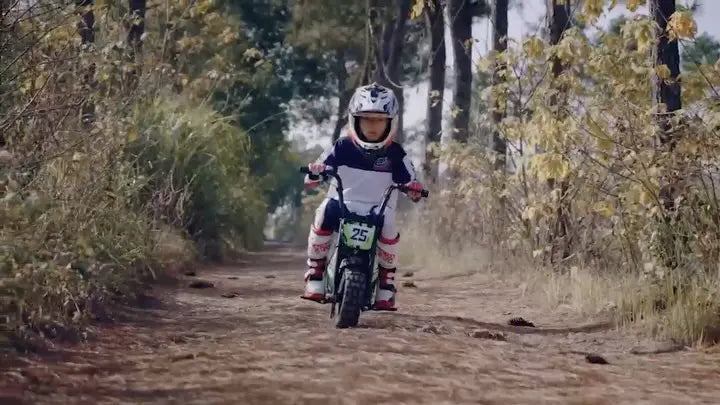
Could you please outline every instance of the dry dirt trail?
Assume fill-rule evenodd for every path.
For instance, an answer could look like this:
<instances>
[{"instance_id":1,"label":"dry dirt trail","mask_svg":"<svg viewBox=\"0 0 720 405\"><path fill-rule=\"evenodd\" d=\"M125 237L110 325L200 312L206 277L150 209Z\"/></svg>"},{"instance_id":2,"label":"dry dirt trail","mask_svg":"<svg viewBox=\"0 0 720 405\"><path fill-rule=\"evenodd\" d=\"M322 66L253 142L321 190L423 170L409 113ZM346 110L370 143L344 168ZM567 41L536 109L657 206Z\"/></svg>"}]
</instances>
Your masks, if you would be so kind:
<instances>
[{"instance_id":1,"label":"dry dirt trail","mask_svg":"<svg viewBox=\"0 0 720 405\"><path fill-rule=\"evenodd\" d=\"M215 283L215 288L189 289L190 276L177 287L160 289L161 302L148 309L130 311L126 320L97 328L87 343L59 346L55 352L20 360L0 355L0 404L351 404L396 403L419 404L665 404L720 403L720 352L716 349L675 351L671 353L638 355L629 353L640 341L629 332L617 331L602 323L583 323L569 315L540 309L516 290L480 274L433 278L429 269L415 275L417 288L399 287L399 313L364 313L358 329L335 330L328 322L328 307L298 299L304 259L299 249L275 246L261 253L247 255L238 265L205 269L197 277ZM535 323L536 328L508 326L508 319L519 315ZM611 364L589 364L583 352L599 353Z\"/></svg>"}]
</instances>

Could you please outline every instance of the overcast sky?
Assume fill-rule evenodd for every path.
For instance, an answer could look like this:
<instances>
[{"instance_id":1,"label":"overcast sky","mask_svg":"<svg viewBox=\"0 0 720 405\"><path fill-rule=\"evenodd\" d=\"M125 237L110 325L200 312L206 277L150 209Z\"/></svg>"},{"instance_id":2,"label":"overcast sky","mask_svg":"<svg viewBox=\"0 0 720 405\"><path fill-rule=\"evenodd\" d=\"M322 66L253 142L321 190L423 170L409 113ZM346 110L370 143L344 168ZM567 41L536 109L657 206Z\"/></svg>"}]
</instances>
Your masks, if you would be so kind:
<instances>
[{"instance_id":1,"label":"overcast sky","mask_svg":"<svg viewBox=\"0 0 720 405\"><path fill-rule=\"evenodd\" d=\"M523 0L523 8L515 8L509 11L509 37L519 41L528 36L536 34L536 26L544 24L546 9L544 0ZM427 104L425 99L427 92L427 82L405 89L405 129L423 128L426 113ZM696 16L698 27L698 34L706 32L716 38L720 38L720 0L704 0L700 11ZM297 124L290 130L290 137L296 139L305 139L308 146L318 145L329 146L333 125L330 121L326 126L320 127ZM480 19L473 25L473 35L475 42L473 49L473 59L477 61L485 54L491 46L491 32L488 19ZM633 15L624 6L618 5L611 11L604 14L599 21L599 25L606 27L612 19L621 15ZM416 157L423 145L421 144L407 145ZM445 109L449 112L449 105L452 100L448 91L445 92ZM452 52L448 52L447 62L448 68L447 72L450 73L453 60ZM648 14L647 8L643 7L637 10L634 14ZM449 47L449 36L446 31L446 43ZM677 3L685 3L681 0Z\"/></svg>"}]
</instances>

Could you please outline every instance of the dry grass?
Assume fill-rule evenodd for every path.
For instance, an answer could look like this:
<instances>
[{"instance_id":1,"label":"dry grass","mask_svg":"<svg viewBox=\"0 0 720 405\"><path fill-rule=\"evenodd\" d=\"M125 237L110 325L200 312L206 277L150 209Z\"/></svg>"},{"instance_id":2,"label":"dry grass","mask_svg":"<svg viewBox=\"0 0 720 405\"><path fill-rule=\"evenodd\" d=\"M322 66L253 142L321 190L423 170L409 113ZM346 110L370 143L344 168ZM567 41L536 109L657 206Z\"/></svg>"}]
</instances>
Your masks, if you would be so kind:
<instances>
[{"instance_id":1,"label":"dry grass","mask_svg":"<svg viewBox=\"0 0 720 405\"><path fill-rule=\"evenodd\" d=\"M403 238L400 254L400 266L420 273L418 279L441 278L460 274L487 273L513 286L520 285L529 299L547 306L548 310L563 309L583 316L611 318L618 326L638 329L658 338L670 339L693 345L720 343L720 272L713 274L680 275L679 271L662 273L644 271L628 272L618 269L602 269L574 266L568 269L550 268L535 264L521 256L513 256L496 248L470 241L462 245L448 246L431 230L420 224L418 211L408 211L402 219Z\"/></svg>"},{"instance_id":2,"label":"dry grass","mask_svg":"<svg viewBox=\"0 0 720 405\"><path fill-rule=\"evenodd\" d=\"M177 230L167 226L159 226L154 232L154 242L152 254L152 258L159 268L163 269L164 275L171 277L176 274L181 273L193 267L198 260L198 255L196 246L189 240L181 235Z\"/></svg>"},{"instance_id":3,"label":"dry grass","mask_svg":"<svg viewBox=\"0 0 720 405\"><path fill-rule=\"evenodd\" d=\"M681 277L671 274L662 279L653 279L642 273L626 274L611 272L604 274L588 269L574 268L563 274L548 270L535 271L530 277L532 285L541 291L546 303L552 306L564 305L581 314L592 315L607 313L620 325L639 325L648 332L660 337L672 339L691 344L718 343L717 329L720 324L720 278L716 275L708 275L695 277Z\"/></svg>"}]
</instances>

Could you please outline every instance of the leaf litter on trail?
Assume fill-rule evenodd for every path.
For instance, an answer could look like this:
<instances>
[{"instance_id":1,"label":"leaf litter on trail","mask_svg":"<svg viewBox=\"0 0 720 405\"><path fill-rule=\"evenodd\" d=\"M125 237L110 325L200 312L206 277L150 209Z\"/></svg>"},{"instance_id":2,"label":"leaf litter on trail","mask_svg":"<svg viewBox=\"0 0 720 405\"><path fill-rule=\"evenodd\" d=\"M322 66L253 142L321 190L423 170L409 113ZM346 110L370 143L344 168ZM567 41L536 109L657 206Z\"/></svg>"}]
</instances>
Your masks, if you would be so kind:
<instances>
[{"instance_id":1,"label":"leaf litter on trail","mask_svg":"<svg viewBox=\"0 0 720 405\"><path fill-rule=\"evenodd\" d=\"M208 281L202 280L194 280L196 281L192 281L189 285L190 288L202 289L209 288L214 288L214 284Z\"/></svg>"},{"instance_id":2,"label":"leaf litter on trail","mask_svg":"<svg viewBox=\"0 0 720 405\"><path fill-rule=\"evenodd\" d=\"M472 338L485 339L501 341L507 341L505 335L500 332L496 332L487 330L482 330L478 329L473 331L469 334Z\"/></svg>"},{"instance_id":3,"label":"leaf litter on trail","mask_svg":"<svg viewBox=\"0 0 720 405\"><path fill-rule=\"evenodd\" d=\"M531 327L536 327L533 323L528 321L521 317L516 317L509 320L508 323L510 326Z\"/></svg>"},{"instance_id":4,"label":"leaf litter on trail","mask_svg":"<svg viewBox=\"0 0 720 405\"><path fill-rule=\"evenodd\" d=\"M588 363L595 364L609 364L609 362L603 357L599 355L595 354L588 354L584 357Z\"/></svg>"}]
</instances>

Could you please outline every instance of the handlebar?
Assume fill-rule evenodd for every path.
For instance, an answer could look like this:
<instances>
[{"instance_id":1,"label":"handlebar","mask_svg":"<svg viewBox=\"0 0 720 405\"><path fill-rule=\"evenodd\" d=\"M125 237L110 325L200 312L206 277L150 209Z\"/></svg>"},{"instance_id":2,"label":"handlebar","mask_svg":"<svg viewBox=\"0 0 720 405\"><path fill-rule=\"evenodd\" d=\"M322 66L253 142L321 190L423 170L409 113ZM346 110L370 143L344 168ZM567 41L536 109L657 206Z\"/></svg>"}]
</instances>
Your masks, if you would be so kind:
<instances>
[{"instance_id":1,"label":"handlebar","mask_svg":"<svg viewBox=\"0 0 720 405\"><path fill-rule=\"evenodd\" d=\"M332 168L323 171L323 172L319 173L320 176L331 176L333 177L337 175L337 173L336 169ZM303 166L299 168L300 173L310 175L314 174L309 170L309 167L305 166Z\"/></svg>"},{"instance_id":2,"label":"handlebar","mask_svg":"<svg viewBox=\"0 0 720 405\"><path fill-rule=\"evenodd\" d=\"M325 181L329 177L333 177L337 182L336 186L338 193L339 202L344 216L346 207L345 206L344 201L342 180L338 174L336 168L330 168L325 170L317 175L314 175L306 165L299 168L300 173L309 175L311 179L315 180L318 176L322 176ZM404 193L411 191L410 188L405 185L397 184L392 184L386 191L383 198L379 212L379 215L383 215L391 194L393 190L398 190ZM421 197L426 198L429 196L429 191L424 189L420 191Z\"/></svg>"},{"instance_id":3,"label":"handlebar","mask_svg":"<svg viewBox=\"0 0 720 405\"><path fill-rule=\"evenodd\" d=\"M317 175L324 177L333 177L337 179L337 172L335 168L327 169ZM398 190L404 193L411 191L406 185L394 185L393 188ZM306 165L299 168L300 173L306 174L312 176L313 174ZM423 198L429 198L429 190L424 189L419 192Z\"/></svg>"}]
</instances>

